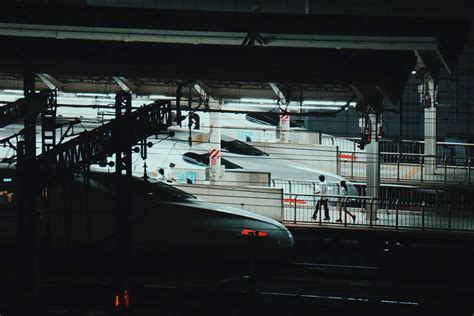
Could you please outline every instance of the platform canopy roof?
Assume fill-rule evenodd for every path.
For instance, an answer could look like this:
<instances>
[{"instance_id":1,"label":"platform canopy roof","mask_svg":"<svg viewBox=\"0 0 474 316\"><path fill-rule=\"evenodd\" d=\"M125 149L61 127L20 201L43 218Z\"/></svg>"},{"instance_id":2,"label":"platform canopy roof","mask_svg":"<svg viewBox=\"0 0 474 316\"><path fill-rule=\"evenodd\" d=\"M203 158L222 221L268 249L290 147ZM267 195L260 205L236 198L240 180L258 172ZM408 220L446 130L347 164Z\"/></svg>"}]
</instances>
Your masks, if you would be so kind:
<instances>
[{"instance_id":1,"label":"platform canopy roof","mask_svg":"<svg viewBox=\"0 0 474 316\"><path fill-rule=\"evenodd\" d=\"M340 87L356 87L360 91L376 90L395 102L399 100L408 77L415 68L426 68L436 75L442 66L451 73L463 46L467 30L467 22L455 19L433 19L277 14L144 9L136 8L50 6L46 5L10 5L1 7L6 14L0 15L0 39L4 48L0 51L0 71L5 75L29 71L57 76L120 76L135 82L140 78L167 80L193 79L218 82L228 86L238 82L248 86L256 82L255 89L267 82L274 82L282 86L322 86L340 91Z\"/></svg>"}]
</instances>

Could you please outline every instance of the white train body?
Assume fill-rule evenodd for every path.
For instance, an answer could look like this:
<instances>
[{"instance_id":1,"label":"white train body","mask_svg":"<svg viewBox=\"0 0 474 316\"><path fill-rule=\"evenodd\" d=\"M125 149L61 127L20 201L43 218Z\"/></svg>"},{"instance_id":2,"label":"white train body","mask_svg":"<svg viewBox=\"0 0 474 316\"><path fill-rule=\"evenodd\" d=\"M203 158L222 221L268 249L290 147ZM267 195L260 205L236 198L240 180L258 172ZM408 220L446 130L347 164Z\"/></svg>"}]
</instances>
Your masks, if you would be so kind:
<instances>
[{"instance_id":1,"label":"white train body","mask_svg":"<svg viewBox=\"0 0 474 316\"><path fill-rule=\"evenodd\" d=\"M319 176L324 175L329 187L329 195L337 195L339 191L339 183L344 180L348 185L350 195L357 195L357 191L353 185L343 177L333 173L312 167L306 164L276 157L267 154L245 143L229 137L223 134L221 145L222 158L221 163L227 170L236 170L270 173L273 186L283 188L285 193L312 194L315 190L315 183L319 183ZM159 169L167 169L170 163L176 164L173 174L179 184L188 182L197 183L206 181L206 171L209 162L208 153L211 145L205 141L207 132L199 131L192 131L192 138L202 140L193 142L191 147L188 142L189 130L171 127L175 134L172 138L161 135L158 139L151 141L155 143L148 151L149 156L146 162L148 167L148 176L160 180L165 178L159 173ZM134 175L143 176L142 163L136 163L134 167Z\"/></svg>"}]
</instances>

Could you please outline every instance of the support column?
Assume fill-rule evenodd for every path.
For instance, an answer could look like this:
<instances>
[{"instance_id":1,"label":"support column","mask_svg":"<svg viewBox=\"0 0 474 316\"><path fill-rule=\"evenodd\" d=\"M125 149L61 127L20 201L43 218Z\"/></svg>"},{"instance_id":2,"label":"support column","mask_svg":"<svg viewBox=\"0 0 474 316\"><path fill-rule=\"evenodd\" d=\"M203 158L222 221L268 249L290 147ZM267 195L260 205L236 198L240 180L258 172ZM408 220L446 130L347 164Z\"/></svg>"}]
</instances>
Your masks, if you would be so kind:
<instances>
[{"instance_id":1,"label":"support column","mask_svg":"<svg viewBox=\"0 0 474 316\"><path fill-rule=\"evenodd\" d=\"M424 84L423 99L422 101L425 108L424 113L424 153L425 157L424 164L424 168L423 172L427 175L434 175L436 170L437 140L437 110L435 106L436 94L436 85L433 78L429 77Z\"/></svg>"},{"instance_id":2,"label":"support column","mask_svg":"<svg viewBox=\"0 0 474 316\"><path fill-rule=\"evenodd\" d=\"M24 117L24 140L18 143L17 183L18 187L16 199L18 203L17 262L16 268L17 288L17 300L15 308L18 315L24 315L38 313L37 304L39 275L38 266L38 236L37 231L38 227L36 209L37 191L36 180L37 182L36 170L36 119L39 109L39 99L35 92L35 75L32 73L24 73L24 93L26 101L25 108L23 109Z\"/></svg>"},{"instance_id":3,"label":"support column","mask_svg":"<svg viewBox=\"0 0 474 316\"><path fill-rule=\"evenodd\" d=\"M115 106L115 120L117 124L115 130L113 131L114 143L116 149L115 153L116 165L115 163L116 185L116 234L115 238L116 244L114 263L115 267L115 315L128 315L129 309L129 302L130 294L129 283L130 258L132 254L132 228L131 224L132 204L132 171L132 156L129 136L124 126L133 123L130 121L131 111L131 94L126 92L121 92L116 95Z\"/></svg>"},{"instance_id":4,"label":"support column","mask_svg":"<svg viewBox=\"0 0 474 316\"><path fill-rule=\"evenodd\" d=\"M280 129L280 142L283 143L289 143L290 141L290 116L288 112L281 110L279 117L279 124L278 128Z\"/></svg>"},{"instance_id":5,"label":"support column","mask_svg":"<svg viewBox=\"0 0 474 316\"><path fill-rule=\"evenodd\" d=\"M220 120L221 112L210 112L210 137L209 141L211 146L210 145L209 158L209 179L212 183L216 183L222 178L223 174L221 166L221 129ZM221 104L215 104L211 106L211 109L221 109Z\"/></svg>"},{"instance_id":6,"label":"support column","mask_svg":"<svg viewBox=\"0 0 474 316\"><path fill-rule=\"evenodd\" d=\"M380 157L379 144L377 134L378 127L377 124L377 115L374 113L369 114L369 118L371 126L371 142L366 147L367 162L366 165L366 195L375 199L380 197ZM377 205L379 204L375 201L367 206L367 211L366 215L368 220L372 219L374 221L377 217Z\"/></svg>"}]
</instances>

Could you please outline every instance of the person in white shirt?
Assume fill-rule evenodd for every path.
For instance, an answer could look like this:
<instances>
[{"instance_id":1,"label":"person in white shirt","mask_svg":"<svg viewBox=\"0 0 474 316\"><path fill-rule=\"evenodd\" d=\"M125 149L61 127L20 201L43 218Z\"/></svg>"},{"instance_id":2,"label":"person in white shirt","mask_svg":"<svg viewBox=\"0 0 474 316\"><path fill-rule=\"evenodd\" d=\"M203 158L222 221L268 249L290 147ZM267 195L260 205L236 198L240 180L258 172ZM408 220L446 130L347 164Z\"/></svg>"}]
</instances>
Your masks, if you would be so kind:
<instances>
[{"instance_id":1,"label":"person in white shirt","mask_svg":"<svg viewBox=\"0 0 474 316\"><path fill-rule=\"evenodd\" d=\"M169 183L176 183L176 179L174 176L174 169L175 165L174 163L170 163L169 166L169 168L161 169L159 171L160 177L159 175L159 180Z\"/></svg>"},{"instance_id":2,"label":"person in white shirt","mask_svg":"<svg viewBox=\"0 0 474 316\"><path fill-rule=\"evenodd\" d=\"M321 198L317 201L316 205L315 210L312 217L315 221L320 207L320 205L322 209L323 205L325 210L325 215L324 220L330 220L328 204L328 199L327 197L328 189L327 183L324 181L325 179L324 175L320 175L319 178L320 182L318 186L319 186L319 190L315 191L314 194L320 194Z\"/></svg>"}]
</instances>

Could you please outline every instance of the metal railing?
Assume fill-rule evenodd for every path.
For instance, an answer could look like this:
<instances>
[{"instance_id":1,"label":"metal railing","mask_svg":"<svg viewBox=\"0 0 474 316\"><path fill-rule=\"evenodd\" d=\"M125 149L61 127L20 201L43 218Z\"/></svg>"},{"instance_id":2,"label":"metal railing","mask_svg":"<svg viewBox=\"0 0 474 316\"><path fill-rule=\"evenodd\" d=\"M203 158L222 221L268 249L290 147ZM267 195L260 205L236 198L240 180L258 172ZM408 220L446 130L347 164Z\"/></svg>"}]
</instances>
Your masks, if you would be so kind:
<instances>
[{"instance_id":1,"label":"metal railing","mask_svg":"<svg viewBox=\"0 0 474 316\"><path fill-rule=\"evenodd\" d=\"M474 185L474 158L469 157L435 156L419 154L406 154L382 152L378 155L381 167L380 176L381 180L385 180L399 182L429 182L449 184L459 184ZM366 156L351 151L341 152L338 158L338 162L340 175L353 180L364 180L366 176ZM349 158L340 158L342 157L351 157Z\"/></svg>"},{"instance_id":2,"label":"metal railing","mask_svg":"<svg viewBox=\"0 0 474 316\"><path fill-rule=\"evenodd\" d=\"M319 187L319 182L314 181L296 180L272 179L270 186L275 188L279 188L283 189L283 192L291 194L306 194L310 195L314 193ZM328 194L337 195L340 191L340 183L332 181L326 181L327 188L328 190ZM355 194L355 190L353 193Z\"/></svg>"},{"instance_id":3,"label":"metal railing","mask_svg":"<svg viewBox=\"0 0 474 316\"><path fill-rule=\"evenodd\" d=\"M422 154L424 153L424 142L422 141L411 140L395 141L383 139L379 140L380 151L382 152L399 153Z\"/></svg>"},{"instance_id":4,"label":"metal railing","mask_svg":"<svg viewBox=\"0 0 474 316\"><path fill-rule=\"evenodd\" d=\"M387 139L378 139L381 152L409 154L424 154L424 140L406 140L398 141ZM442 156L455 156L463 158L471 156L474 151L474 143L452 142L437 142L437 152ZM353 151L355 152L360 151L357 147L357 142L361 138L353 138L336 137L329 135L322 135L322 141L326 144L339 146L339 149L343 151Z\"/></svg>"},{"instance_id":5,"label":"metal railing","mask_svg":"<svg viewBox=\"0 0 474 316\"><path fill-rule=\"evenodd\" d=\"M321 196L315 195L293 194L285 194L283 222L298 224L312 223L319 225L337 225L374 228L382 228L414 230L431 230L453 232L474 232L474 205L453 201L436 202L414 201L395 199L377 198L354 196L324 196L328 199L329 215L329 220L325 220L324 210L320 208L315 219L313 217L316 205ZM340 211L341 205L346 206L348 212Z\"/></svg>"},{"instance_id":6,"label":"metal railing","mask_svg":"<svg viewBox=\"0 0 474 316\"><path fill-rule=\"evenodd\" d=\"M433 203L447 203L451 201L459 201L466 204L474 204L474 190L468 187L462 188L458 186L435 186L427 183L423 185L418 184L414 185L393 183L395 184L385 183L380 185L379 197L386 199L395 199L424 202L430 205ZM292 180L272 179L270 186L276 188L281 188L287 194L312 195L318 187L319 181ZM366 196L366 183L347 182L349 194L357 196ZM327 182L328 190L328 194L337 195L340 193L340 184L333 182Z\"/></svg>"},{"instance_id":7,"label":"metal railing","mask_svg":"<svg viewBox=\"0 0 474 316\"><path fill-rule=\"evenodd\" d=\"M402 140L402 142L385 139L379 139L380 152L402 153L423 154L424 152L424 141L420 140ZM470 157L474 151L474 143L450 142L438 142L436 147L437 153L441 156L455 156L461 158Z\"/></svg>"}]
</instances>

